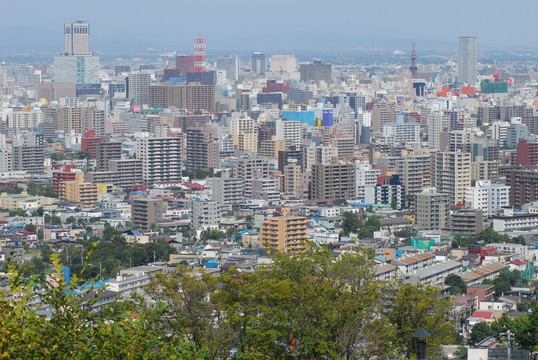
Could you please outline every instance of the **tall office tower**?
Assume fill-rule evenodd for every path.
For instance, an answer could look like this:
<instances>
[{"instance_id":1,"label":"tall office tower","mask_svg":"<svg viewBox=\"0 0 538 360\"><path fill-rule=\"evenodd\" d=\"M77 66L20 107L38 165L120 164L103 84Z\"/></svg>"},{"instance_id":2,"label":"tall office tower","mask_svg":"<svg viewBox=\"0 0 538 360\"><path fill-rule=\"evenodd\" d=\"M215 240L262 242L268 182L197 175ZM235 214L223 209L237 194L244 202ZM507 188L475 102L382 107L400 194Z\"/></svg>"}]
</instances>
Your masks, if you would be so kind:
<instances>
[{"instance_id":1,"label":"tall office tower","mask_svg":"<svg viewBox=\"0 0 538 360\"><path fill-rule=\"evenodd\" d=\"M333 200L352 199L356 196L355 169L355 164L351 163L333 163L331 164L313 164L311 168L312 169L311 188L311 198L317 200Z\"/></svg>"},{"instance_id":2,"label":"tall office tower","mask_svg":"<svg viewBox=\"0 0 538 360\"><path fill-rule=\"evenodd\" d=\"M270 71L273 73L288 73L297 71L297 60L295 55L272 55L270 59Z\"/></svg>"},{"instance_id":3,"label":"tall office tower","mask_svg":"<svg viewBox=\"0 0 538 360\"><path fill-rule=\"evenodd\" d=\"M260 157L252 157L248 158L243 158L239 160L234 164L233 168L233 172L234 176L243 179L243 186L246 198L252 198L252 181L256 179L263 179L269 177L269 163L268 159Z\"/></svg>"},{"instance_id":4,"label":"tall office tower","mask_svg":"<svg viewBox=\"0 0 538 360\"><path fill-rule=\"evenodd\" d=\"M299 121L289 121L278 120L276 123L276 134L277 140L290 140L293 145L298 148L302 145L302 127Z\"/></svg>"},{"instance_id":5,"label":"tall office tower","mask_svg":"<svg viewBox=\"0 0 538 360\"><path fill-rule=\"evenodd\" d=\"M180 181L182 172L182 137L162 137L160 138L141 138L137 140L136 148L137 158L142 160L143 168L143 180L148 185L152 185L157 182L165 182Z\"/></svg>"},{"instance_id":6,"label":"tall office tower","mask_svg":"<svg viewBox=\"0 0 538 360\"><path fill-rule=\"evenodd\" d=\"M177 56L176 57L176 70L178 71L179 75L186 76L186 74L190 72L194 72L194 56L183 55L179 55Z\"/></svg>"},{"instance_id":7,"label":"tall office tower","mask_svg":"<svg viewBox=\"0 0 538 360\"><path fill-rule=\"evenodd\" d=\"M132 220L132 224L142 231L148 231L151 229L151 225L162 221L164 212L164 205L162 199L150 199L141 198L137 199L133 199L131 205Z\"/></svg>"},{"instance_id":8,"label":"tall office tower","mask_svg":"<svg viewBox=\"0 0 538 360\"><path fill-rule=\"evenodd\" d=\"M458 80L460 83L471 84L475 84L477 77L477 64L478 60L477 37L475 36L458 36Z\"/></svg>"},{"instance_id":9,"label":"tall office tower","mask_svg":"<svg viewBox=\"0 0 538 360\"><path fill-rule=\"evenodd\" d=\"M44 149L43 145L37 146L24 145L20 146L13 146L12 153L12 167L14 171L25 171L31 174L42 174L44 171Z\"/></svg>"},{"instance_id":10,"label":"tall office tower","mask_svg":"<svg viewBox=\"0 0 538 360\"><path fill-rule=\"evenodd\" d=\"M127 85L127 97L132 101L134 105L140 105L149 104L149 90L151 82L151 75L148 73L134 73L129 75L126 79Z\"/></svg>"},{"instance_id":11,"label":"tall office tower","mask_svg":"<svg viewBox=\"0 0 538 360\"><path fill-rule=\"evenodd\" d=\"M228 56L219 56L216 65L218 70L222 70L226 71L226 79L234 81L238 81L239 77L240 67L239 57L236 55L230 55Z\"/></svg>"},{"instance_id":12,"label":"tall office tower","mask_svg":"<svg viewBox=\"0 0 538 360\"><path fill-rule=\"evenodd\" d=\"M418 229L435 230L442 230L448 225L449 209L450 202L448 194L437 192L435 188L425 188L424 190L416 195L417 207L417 225Z\"/></svg>"},{"instance_id":13,"label":"tall office tower","mask_svg":"<svg viewBox=\"0 0 538 360\"><path fill-rule=\"evenodd\" d=\"M107 142L100 142L96 144L96 153L97 171L110 171L109 162L111 160L117 160L121 159L122 143L118 141L111 141Z\"/></svg>"},{"instance_id":14,"label":"tall office tower","mask_svg":"<svg viewBox=\"0 0 538 360\"><path fill-rule=\"evenodd\" d=\"M218 140L220 136L219 131L220 128L212 124L206 124L204 127L188 128L184 131L186 134L186 161L187 169L191 170L196 169L212 169L218 167L220 158L220 150Z\"/></svg>"},{"instance_id":15,"label":"tall office tower","mask_svg":"<svg viewBox=\"0 0 538 360\"><path fill-rule=\"evenodd\" d=\"M251 57L251 69L252 73L257 75L261 74L265 74L267 70L267 66L265 54L257 52L254 52Z\"/></svg>"},{"instance_id":16,"label":"tall office tower","mask_svg":"<svg viewBox=\"0 0 538 360\"><path fill-rule=\"evenodd\" d=\"M330 84L332 81L332 65L323 63L319 60L315 60L313 64L302 64L300 67L300 74L301 80L306 82L313 81L318 82L323 81L327 84Z\"/></svg>"},{"instance_id":17,"label":"tall office tower","mask_svg":"<svg viewBox=\"0 0 538 360\"><path fill-rule=\"evenodd\" d=\"M99 57L93 56L89 48L89 22L79 21L72 23L64 24L64 35L65 51L59 56L54 57L54 81L57 83L74 83L78 85L89 84L99 84Z\"/></svg>"},{"instance_id":18,"label":"tall office tower","mask_svg":"<svg viewBox=\"0 0 538 360\"><path fill-rule=\"evenodd\" d=\"M65 49L63 55L69 56L70 55L91 56L92 54L89 49L89 36L90 30L89 23L85 21L77 21L73 23L68 23L64 24L64 29Z\"/></svg>"},{"instance_id":19,"label":"tall office tower","mask_svg":"<svg viewBox=\"0 0 538 360\"><path fill-rule=\"evenodd\" d=\"M465 200L466 189L471 186L471 154L458 152L437 152L432 155L432 183L436 188L438 192L448 194L449 198L450 204L463 204Z\"/></svg>"}]
</instances>

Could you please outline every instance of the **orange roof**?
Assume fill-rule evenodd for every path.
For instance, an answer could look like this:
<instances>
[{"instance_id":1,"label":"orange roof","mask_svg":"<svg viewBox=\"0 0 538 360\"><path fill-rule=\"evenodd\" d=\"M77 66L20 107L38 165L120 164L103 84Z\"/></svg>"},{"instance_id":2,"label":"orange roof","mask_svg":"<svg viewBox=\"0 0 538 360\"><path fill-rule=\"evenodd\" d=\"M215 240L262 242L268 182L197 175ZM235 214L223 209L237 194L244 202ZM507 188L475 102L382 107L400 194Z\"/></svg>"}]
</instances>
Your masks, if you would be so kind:
<instances>
[{"instance_id":1,"label":"orange roof","mask_svg":"<svg viewBox=\"0 0 538 360\"><path fill-rule=\"evenodd\" d=\"M474 87L472 86L468 86L466 87L462 87L461 92L462 94L467 95L475 95L476 93L476 91Z\"/></svg>"}]
</instances>

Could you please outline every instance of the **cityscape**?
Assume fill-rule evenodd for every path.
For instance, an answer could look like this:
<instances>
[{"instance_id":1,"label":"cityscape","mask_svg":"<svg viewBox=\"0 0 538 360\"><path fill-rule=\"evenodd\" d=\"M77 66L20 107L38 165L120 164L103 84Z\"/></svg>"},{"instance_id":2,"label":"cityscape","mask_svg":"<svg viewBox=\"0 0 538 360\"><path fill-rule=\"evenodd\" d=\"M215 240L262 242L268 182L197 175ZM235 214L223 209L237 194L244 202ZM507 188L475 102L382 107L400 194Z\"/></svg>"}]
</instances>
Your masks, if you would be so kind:
<instances>
[{"instance_id":1,"label":"cityscape","mask_svg":"<svg viewBox=\"0 0 538 360\"><path fill-rule=\"evenodd\" d=\"M333 49L307 46L285 51L247 45L239 50L226 50L204 33L204 25L180 36L191 48L181 50L165 44L160 48L94 50L93 43L94 21L70 19L53 25L61 35L51 40L60 51L30 50L0 43L0 336L0 358L37 359L538 359L538 54L531 43L526 50L481 47L482 35L456 33L437 47L420 36L411 37L393 46L352 46Z\"/></svg>"}]
</instances>

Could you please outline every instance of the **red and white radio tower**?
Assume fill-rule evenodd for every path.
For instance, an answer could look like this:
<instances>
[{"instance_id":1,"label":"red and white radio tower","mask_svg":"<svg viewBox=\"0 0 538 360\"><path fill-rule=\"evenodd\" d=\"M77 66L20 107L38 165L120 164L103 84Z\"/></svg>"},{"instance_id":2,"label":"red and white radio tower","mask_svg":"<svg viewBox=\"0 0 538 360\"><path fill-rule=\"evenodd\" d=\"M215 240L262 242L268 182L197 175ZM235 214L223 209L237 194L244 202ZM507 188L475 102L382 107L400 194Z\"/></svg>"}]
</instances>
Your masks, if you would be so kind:
<instances>
[{"instance_id":1,"label":"red and white radio tower","mask_svg":"<svg viewBox=\"0 0 538 360\"><path fill-rule=\"evenodd\" d=\"M206 71L206 39L201 37L201 34L199 34L199 37L194 39L194 72L202 72Z\"/></svg>"}]
</instances>

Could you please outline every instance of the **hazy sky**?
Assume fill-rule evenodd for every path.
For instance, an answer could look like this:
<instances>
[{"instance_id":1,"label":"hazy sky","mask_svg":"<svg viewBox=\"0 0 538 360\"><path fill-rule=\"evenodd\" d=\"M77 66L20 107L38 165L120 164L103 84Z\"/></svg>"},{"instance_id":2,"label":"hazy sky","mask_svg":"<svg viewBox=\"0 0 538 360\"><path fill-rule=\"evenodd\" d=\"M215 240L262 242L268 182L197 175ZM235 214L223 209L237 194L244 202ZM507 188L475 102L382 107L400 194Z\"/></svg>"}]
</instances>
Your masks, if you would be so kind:
<instances>
[{"instance_id":1,"label":"hazy sky","mask_svg":"<svg viewBox=\"0 0 538 360\"><path fill-rule=\"evenodd\" d=\"M407 49L415 38L418 48L457 50L457 35L478 35L479 48L488 49L538 48L536 16L538 12L538 0L509 1L503 0L453 0L449 1L421 0L396 1L390 0L268 0L264 1L248 0L142 0L52 0L47 2L32 0L0 0L3 15L0 24L0 55L20 45L53 52L61 52L63 45L63 23L75 20L89 20L91 25L90 47L94 50L162 48L166 43L169 50L192 50L193 39L199 32L207 39L208 49L260 50L283 49L338 49L370 47Z\"/></svg>"}]
</instances>

